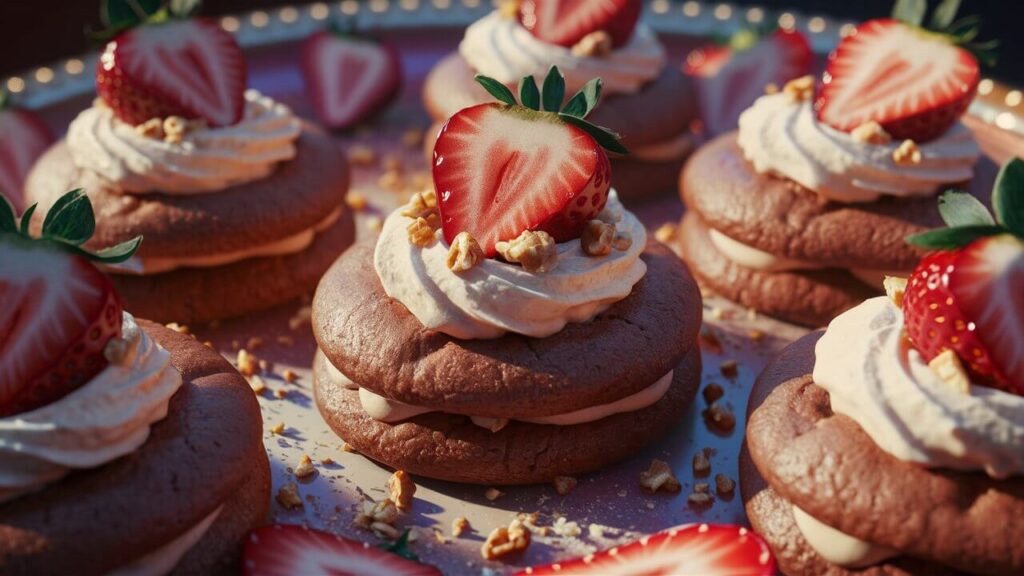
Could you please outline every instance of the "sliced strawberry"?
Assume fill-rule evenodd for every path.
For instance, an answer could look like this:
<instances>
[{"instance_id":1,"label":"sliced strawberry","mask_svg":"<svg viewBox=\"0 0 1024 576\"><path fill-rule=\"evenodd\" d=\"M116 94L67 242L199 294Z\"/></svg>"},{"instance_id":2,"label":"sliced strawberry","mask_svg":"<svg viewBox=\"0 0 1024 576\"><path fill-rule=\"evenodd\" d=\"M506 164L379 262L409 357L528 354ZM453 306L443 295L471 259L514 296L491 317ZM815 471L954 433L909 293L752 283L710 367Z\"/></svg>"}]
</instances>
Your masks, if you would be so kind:
<instances>
[{"instance_id":1,"label":"sliced strawberry","mask_svg":"<svg viewBox=\"0 0 1024 576\"><path fill-rule=\"evenodd\" d=\"M140 26L124 32L107 44L96 68L97 92L106 104L111 107L120 119L135 126L155 117L162 118L175 115L191 119L203 119L213 126L225 126L237 123L243 116L246 81L246 67L243 53L232 35L224 30L213 20L199 18Z\"/></svg>"},{"instance_id":2,"label":"sliced strawberry","mask_svg":"<svg viewBox=\"0 0 1024 576\"><path fill-rule=\"evenodd\" d=\"M325 125L334 128L347 128L367 118L387 106L398 93L401 85L402 73L400 58L395 48L389 45L355 37L338 35L329 31L325 31L312 35L302 44L301 69L315 113Z\"/></svg>"},{"instance_id":3,"label":"sliced strawberry","mask_svg":"<svg viewBox=\"0 0 1024 576\"><path fill-rule=\"evenodd\" d=\"M439 207L445 239L450 243L461 231L467 231L475 238L488 257L496 254L495 243L513 239L525 230L546 231L559 242L579 237L587 221L596 217L606 204L610 183L610 164L604 151L589 134L551 114L491 103L467 108L454 115L443 127L435 144L433 174L440 201Z\"/></svg>"},{"instance_id":4,"label":"sliced strawberry","mask_svg":"<svg viewBox=\"0 0 1024 576\"><path fill-rule=\"evenodd\" d=\"M971 53L955 45L945 36L914 28L900 21L889 19L875 19L859 25L853 33L843 39L830 57L823 79L823 86L815 105L819 120L839 130L848 132L869 121L876 121L894 138L925 142L941 135L962 115L974 98L980 78L978 63Z\"/></svg>"},{"instance_id":5,"label":"sliced strawberry","mask_svg":"<svg viewBox=\"0 0 1024 576\"><path fill-rule=\"evenodd\" d=\"M577 559L542 567L528 568L518 575L581 574L595 574L625 576L675 575L680 576L773 576L776 572L775 561L767 545L760 537L743 527L728 525L691 524L675 528L650 536L646 536L632 543Z\"/></svg>"},{"instance_id":6,"label":"sliced strawberry","mask_svg":"<svg viewBox=\"0 0 1024 576\"><path fill-rule=\"evenodd\" d=\"M22 207L22 195L25 178L38 157L44 152L54 140L52 133L39 116L27 109L9 107L0 109L0 193L8 198L18 210Z\"/></svg>"},{"instance_id":7,"label":"sliced strawberry","mask_svg":"<svg viewBox=\"0 0 1024 576\"><path fill-rule=\"evenodd\" d=\"M740 113L752 105L757 98L764 94L765 88L769 83L781 88L786 82L810 73L813 57L813 53L807 40L800 32L780 29L772 34L761 38L738 49L725 45L715 45L697 49L689 55L684 66L684 73L697 77L698 91L705 128L710 135L717 135L736 128Z\"/></svg>"},{"instance_id":8,"label":"sliced strawberry","mask_svg":"<svg viewBox=\"0 0 1024 576\"><path fill-rule=\"evenodd\" d=\"M601 31L608 33L612 40L613 47L623 46L631 39L642 8L642 0L523 0L520 5L520 22L536 37L546 42L567 47L571 47L592 32Z\"/></svg>"},{"instance_id":9,"label":"sliced strawberry","mask_svg":"<svg viewBox=\"0 0 1024 576\"><path fill-rule=\"evenodd\" d=\"M960 250L936 252L925 257L909 279L903 305L907 334L914 346L926 360L930 360L946 349L954 349L975 383L989 385L1024 396L1024 243L1008 234L978 239Z\"/></svg>"},{"instance_id":10,"label":"sliced strawberry","mask_svg":"<svg viewBox=\"0 0 1024 576\"><path fill-rule=\"evenodd\" d=\"M0 327L0 417L25 412L57 400L85 384L108 364L103 352L108 341L122 334L122 305L109 279L84 258L45 244L13 235L0 236Z\"/></svg>"},{"instance_id":11,"label":"sliced strawberry","mask_svg":"<svg viewBox=\"0 0 1024 576\"><path fill-rule=\"evenodd\" d=\"M432 566L412 561L362 542L355 541L339 536L294 525L272 525L252 531L246 541L243 554L243 571L246 576L333 576L383 574L398 576L440 576L441 572Z\"/></svg>"}]
</instances>

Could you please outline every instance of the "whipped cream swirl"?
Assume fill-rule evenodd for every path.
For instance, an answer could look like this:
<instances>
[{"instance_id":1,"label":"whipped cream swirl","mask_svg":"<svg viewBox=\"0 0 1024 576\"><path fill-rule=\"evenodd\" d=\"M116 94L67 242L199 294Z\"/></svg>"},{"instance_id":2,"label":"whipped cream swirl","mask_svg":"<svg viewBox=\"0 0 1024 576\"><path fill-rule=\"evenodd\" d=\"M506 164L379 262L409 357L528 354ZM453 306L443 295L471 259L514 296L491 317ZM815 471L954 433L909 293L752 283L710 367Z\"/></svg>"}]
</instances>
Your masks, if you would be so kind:
<instances>
[{"instance_id":1,"label":"whipped cream swirl","mask_svg":"<svg viewBox=\"0 0 1024 576\"><path fill-rule=\"evenodd\" d=\"M814 382L829 392L833 411L850 417L884 450L901 460L915 462L926 466L965 470L983 470L994 479L1024 474L1024 398L989 387L973 386L968 394L954 390L943 383L903 335L903 314L885 296L869 300L836 318L816 346L816 359L813 375Z\"/></svg>"},{"instance_id":2,"label":"whipped cream swirl","mask_svg":"<svg viewBox=\"0 0 1024 576\"><path fill-rule=\"evenodd\" d=\"M980 155L980 148L969 130L960 121L937 139L919 145L922 159L918 164L896 165L891 157L893 152L901 143L897 141L882 145L857 142L850 134L838 131L817 121L810 101L793 102L783 93L761 97L740 116L738 142L745 156L759 173L767 173L792 180L830 200L845 203L874 201L884 195L900 197L930 196L944 185L971 180L973 167Z\"/></svg>"},{"instance_id":3,"label":"whipped cream swirl","mask_svg":"<svg viewBox=\"0 0 1024 576\"><path fill-rule=\"evenodd\" d=\"M261 179L271 174L278 163L293 158L296 153L295 141L301 133L301 124L289 108L250 89L245 95L245 109L243 119L233 126L190 130L181 143L172 143L144 136L133 126L118 119L110 108L99 102L83 112L71 123L67 136L67 142L74 163L80 168L91 171L117 185L120 190L127 193L199 194L222 190L228 187Z\"/></svg>"},{"instance_id":4,"label":"whipped cream swirl","mask_svg":"<svg viewBox=\"0 0 1024 576\"><path fill-rule=\"evenodd\" d=\"M570 48L547 43L535 37L516 20L504 17L496 11L469 26L459 47L459 53L476 72L489 76L505 84L514 85L527 75L533 75L542 80L552 65L556 65L565 77L568 94L578 90L592 78L601 77L605 94L629 94L638 92L644 85L658 77L666 63L666 53L653 31L641 24L637 25L633 36L628 43L604 57L591 57L575 55Z\"/></svg>"},{"instance_id":5,"label":"whipped cream swirl","mask_svg":"<svg viewBox=\"0 0 1024 576\"><path fill-rule=\"evenodd\" d=\"M412 245L408 239L406 229L411 220L396 211L387 218L375 251L375 268L387 295L401 302L425 327L462 339L497 338L508 332L540 338L556 334L569 322L586 322L627 296L646 271L646 265L640 257L646 244L646 231L638 219L624 208L612 189L605 209L621 217L616 228L630 234L633 240L631 247L624 251L614 250L605 257L592 257L584 254L579 239L557 244L558 264L553 271L536 274L525 271L521 266L488 258L469 271L457 274L448 269L446 262L449 246L442 239L425 248Z\"/></svg>"},{"instance_id":6,"label":"whipped cream swirl","mask_svg":"<svg viewBox=\"0 0 1024 576\"><path fill-rule=\"evenodd\" d=\"M0 419L0 502L37 489L64 476L73 469L92 468L133 452L147 440L151 425L166 416L170 399L182 384L181 374L170 364L170 354L156 343L136 325L131 315L124 313L122 338L127 342L127 349L120 361L109 365L88 383L55 402L32 411Z\"/></svg>"}]
</instances>

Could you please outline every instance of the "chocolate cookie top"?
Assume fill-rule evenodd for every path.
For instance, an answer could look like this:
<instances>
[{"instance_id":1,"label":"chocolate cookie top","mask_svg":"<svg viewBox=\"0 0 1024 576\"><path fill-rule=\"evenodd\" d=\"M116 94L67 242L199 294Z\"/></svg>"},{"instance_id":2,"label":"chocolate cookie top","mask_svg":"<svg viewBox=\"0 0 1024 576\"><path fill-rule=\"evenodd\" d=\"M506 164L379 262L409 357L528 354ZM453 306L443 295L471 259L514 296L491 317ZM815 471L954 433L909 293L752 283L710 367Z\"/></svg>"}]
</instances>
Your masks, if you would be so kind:
<instances>
[{"instance_id":1,"label":"chocolate cookie top","mask_svg":"<svg viewBox=\"0 0 1024 576\"><path fill-rule=\"evenodd\" d=\"M537 339L511 334L492 340L462 340L425 328L403 305L385 294L373 265L373 244L361 241L339 258L322 280L313 303L313 330L319 345L331 362L351 379L377 394L406 403L464 414L501 417L534 417L558 414L614 401L644 389L672 370L694 344L701 323L702 305L697 285L683 263L661 244L651 241L641 256L649 268L630 295L588 323L572 323L552 337Z\"/></svg>"},{"instance_id":2,"label":"chocolate cookie top","mask_svg":"<svg viewBox=\"0 0 1024 576\"><path fill-rule=\"evenodd\" d=\"M791 259L819 263L835 267L889 270L912 270L923 253L905 243L905 236L943 225L937 209L937 196L907 199L885 198L875 202L856 204L842 204L823 200L815 193L790 180L758 174L746 160L736 141L736 131L719 136L699 149L691 156L681 175L680 190L688 209L697 212L708 225L735 240L769 253ZM990 159L982 157L968 189L986 205L990 205L991 187L997 167Z\"/></svg>"},{"instance_id":3,"label":"chocolate cookie top","mask_svg":"<svg viewBox=\"0 0 1024 576\"><path fill-rule=\"evenodd\" d=\"M670 140L689 130L690 123L697 118L698 101L693 80L674 66L665 66L660 75L636 94L604 95L598 107L586 118L589 122L606 128L622 135L622 142L626 147L647 145ZM434 119L443 121L465 107L493 101L492 97L474 81L475 72L456 51L445 57L435 65L425 81L423 95L425 107Z\"/></svg>"},{"instance_id":4,"label":"chocolate cookie top","mask_svg":"<svg viewBox=\"0 0 1024 576\"><path fill-rule=\"evenodd\" d=\"M26 183L27 202L39 202L44 209L69 189L83 188L93 202L96 218L96 232L88 245L98 247L110 246L141 234L146 238L137 255L143 257L176 257L231 252L277 241L310 229L340 207L344 210L344 199L349 183L349 169L343 154L327 133L312 124L303 123L302 133L296 142L296 157L280 164L269 177L211 193L178 195L158 193L126 194L118 192L111 183L92 172L80 169L74 164L65 140L59 141L37 161Z\"/></svg>"},{"instance_id":5,"label":"chocolate cookie top","mask_svg":"<svg viewBox=\"0 0 1024 576\"><path fill-rule=\"evenodd\" d=\"M970 573L1024 574L1024 477L996 481L984 474L928 469L913 463L902 462L880 449L852 419L832 412L827 392L813 383L814 346L821 332L806 336L787 348L760 376L750 396L751 413L746 436L750 457L769 486L780 496L826 524L855 537L892 548L921 559L938 562Z\"/></svg>"},{"instance_id":6,"label":"chocolate cookie top","mask_svg":"<svg viewBox=\"0 0 1024 576\"><path fill-rule=\"evenodd\" d=\"M171 362L183 375L183 385L171 400L167 417L154 425L146 443L135 452L95 469L77 471L40 491L0 504L0 574L103 574L155 550L186 531L234 496L263 454L261 411L248 384L220 355L190 337L140 319L139 326L171 354Z\"/></svg>"}]
</instances>

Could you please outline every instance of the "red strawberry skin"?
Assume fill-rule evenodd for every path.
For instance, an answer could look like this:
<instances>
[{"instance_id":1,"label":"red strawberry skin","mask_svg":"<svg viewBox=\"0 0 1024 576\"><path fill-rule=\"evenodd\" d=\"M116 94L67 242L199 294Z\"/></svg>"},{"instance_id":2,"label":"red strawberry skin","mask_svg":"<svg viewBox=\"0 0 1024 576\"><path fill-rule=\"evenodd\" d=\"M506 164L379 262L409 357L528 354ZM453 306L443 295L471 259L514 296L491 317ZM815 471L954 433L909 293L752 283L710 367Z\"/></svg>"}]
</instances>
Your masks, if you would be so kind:
<instances>
[{"instance_id":1,"label":"red strawberry skin","mask_svg":"<svg viewBox=\"0 0 1024 576\"><path fill-rule=\"evenodd\" d=\"M520 22L536 37L546 42L567 47L571 47L592 32L601 31L608 33L611 38L613 47L619 47L628 43L633 34L642 9L642 0L523 0L520 5Z\"/></svg>"},{"instance_id":2,"label":"red strawberry skin","mask_svg":"<svg viewBox=\"0 0 1024 576\"><path fill-rule=\"evenodd\" d=\"M813 61L813 52L805 36L798 31L780 29L769 35L761 38L755 44L744 50L736 51L728 46L714 45L698 49L691 53L684 65L683 73L696 77L701 107L701 115L707 134L716 135L736 129L740 114L752 105L757 98L764 94L767 84L773 84L780 88L787 82L810 73Z\"/></svg>"},{"instance_id":3,"label":"red strawberry skin","mask_svg":"<svg viewBox=\"0 0 1024 576\"><path fill-rule=\"evenodd\" d=\"M244 96L247 80L245 60L241 49L232 35L224 30L214 20L198 18L133 28L121 34L108 43L97 64L96 73L97 92L104 102L113 109L118 118L129 124L138 125L152 118L164 118L171 116L205 120L212 126L229 126L241 120L244 110Z\"/></svg>"},{"instance_id":4,"label":"red strawberry skin","mask_svg":"<svg viewBox=\"0 0 1024 576\"><path fill-rule=\"evenodd\" d=\"M450 244L461 231L470 232L488 257L496 255L495 243L513 239L526 230L548 232L560 243L579 237L587 221L596 217L605 206L610 188L610 165L606 154L590 136L580 129L559 120L553 115L488 103L464 109L452 117L441 130L434 149L433 177L440 201L439 208L445 238Z\"/></svg>"},{"instance_id":5,"label":"red strawberry skin","mask_svg":"<svg viewBox=\"0 0 1024 576\"><path fill-rule=\"evenodd\" d=\"M245 576L334 576L379 574L392 576L441 576L441 572L432 566L405 559L367 544L324 532L293 525L272 525L255 530L247 538L243 553L243 572Z\"/></svg>"},{"instance_id":6,"label":"red strawberry skin","mask_svg":"<svg viewBox=\"0 0 1024 576\"><path fill-rule=\"evenodd\" d=\"M391 45L353 37L341 37L328 31L322 31L308 38L303 44L301 51L301 68L314 111L325 125L337 129L348 128L370 117L390 104L400 91L403 76L400 58L396 49Z\"/></svg>"},{"instance_id":7,"label":"red strawberry skin","mask_svg":"<svg viewBox=\"0 0 1024 576\"><path fill-rule=\"evenodd\" d=\"M876 19L863 23L844 39L830 56L815 105L818 119L838 130L848 132L871 120L877 121L895 140L910 139L920 143L934 139L946 132L966 110L975 96L980 77L977 61L969 52L950 43L938 35L916 30L901 22L890 19Z\"/></svg>"},{"instance_id":8,"label":"red strawberry skin","mask_svg":"<svg viewBox=\"0 0 1024 576\"><path fill-rule=\"evenodd\" d=\"M0 111L0 193L9 199L18 211L22 209L22 195L25 178L38 157L55 141L52 132L39 116L30 110L19 108L5 108Z\"/></svg>"},{"instance_id":9,"label":"red strawberry skin","mask_svg":"<svg viewBox=\"0 0 1024 576\"><path fill-rule=\"evenodd\" d=\"M122 305L109 279L84 258L11 236L0 239L0 342L0 417L26 412L53 402L84 385L109 364L103 350L111 339L122 335Z\"/></svg>"},{"instance_id":10,"label":"red strawberry skin","mask_svg":"<svg viewBox=\"0 0 1024 576\"><path fill-rule=\"evenodd\" d=\"M528 568L516 576L537 575L586 574L625 576L685 575L715 576L775 576L776 563L767 545L760 537L743 527L728 525L691 524L644 537L632 543L586 557L547 566Z\"/></svg>"},{"instance_id":11,"label":"red strawberry skin","mask_svg":"<svg viewBox=\"0 0 1024 576\"><path fill-rule=\"evenodd\" d=\"M975 384L987 385L1024 396L1024 244L1009 235L979 239L963 249L931 253L924 258L909 279L903 302L903 309L907 336L925 360L929 361L946 349L955 350Z\"/></svg>"}]
</instances>

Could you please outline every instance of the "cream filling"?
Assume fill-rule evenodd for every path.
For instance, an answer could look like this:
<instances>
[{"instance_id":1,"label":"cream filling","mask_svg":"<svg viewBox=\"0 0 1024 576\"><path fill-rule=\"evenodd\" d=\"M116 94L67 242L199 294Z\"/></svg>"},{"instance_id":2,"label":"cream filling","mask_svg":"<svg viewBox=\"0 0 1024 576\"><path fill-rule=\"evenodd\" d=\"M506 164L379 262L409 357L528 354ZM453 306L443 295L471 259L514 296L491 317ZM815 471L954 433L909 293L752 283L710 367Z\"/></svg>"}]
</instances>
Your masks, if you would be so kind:
<instances>
[{"instance_id":1,"label":"cream filling","mask_svg":"<svg viewBox=\"0 0 1024 576\"><path fill-rule=\"evenodd\" d=\"M898 555L896 550L855 538L817 520L795 505L791 506L797 526L804 538L819 555L830 563L849 568L860 568L873 565Z\"/></svg>"},{"instance_id":2,"label":"cream filling","mask_svg":"<svg viewBox=\"0 0 1024 576\"><path fill-rule=\"evenodd\" d=\"M670 372L639 392L613 402L556 415L533 418L517 418L513 420L529 423L562 426L568 426L597 421L616 414L639 411L656 403L666 394L672 382L674 371ZM361 406L368 416L376 420L387 423L396 423L419 415L438 411L433 409L406 404L383 397L357 385L331 363L327 361L327 367L332 383L351 390L358 389ZM494 430L501 427L498 423L508 420L503 418L469 416L475 425Z\"/></svg>"},{"instance_id":3,"label":"cream filling","mask_svg":"<svg viewBox=\"0 0 1024 576\"><path fill-rule=\"evenodd\" d=\"M666 162L682 159L690 153L695 147L695 141L691 133L685 132L667 140L639 147L631 147L628 159L649 163Z\"/></svg>"},{"instance_id":4,"label":"cream filling","mask_svg":"<svg viewBox=\"0 0 1024 576\"><path fill-rule=\"evenodd\" d=\"M154 551L124 566L117 568L106 576L163 576L171 572L181 559L205 534L222 511L224 505L221 505L198 523L183 534Z\"/></svg>"},{"instance_id":5,"label":"cream filling","mask_svg":"<svg viewBox=\"0 0 1024 576\"><path fill-rule=\"evenodd\" d=\"M236 251L204 256L184 257L133 257L124 263L104 267L110 273L138 275L152 275L184 268L204 268L221 266L253 258L296 254L305 250L312 244L317 234L332 226L342 214L339 207L322 221L313 227L278 241L251 247Z\"/></svg>"}]
</instances>

